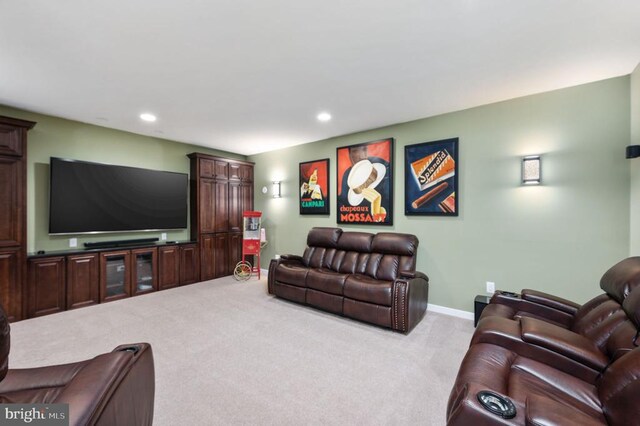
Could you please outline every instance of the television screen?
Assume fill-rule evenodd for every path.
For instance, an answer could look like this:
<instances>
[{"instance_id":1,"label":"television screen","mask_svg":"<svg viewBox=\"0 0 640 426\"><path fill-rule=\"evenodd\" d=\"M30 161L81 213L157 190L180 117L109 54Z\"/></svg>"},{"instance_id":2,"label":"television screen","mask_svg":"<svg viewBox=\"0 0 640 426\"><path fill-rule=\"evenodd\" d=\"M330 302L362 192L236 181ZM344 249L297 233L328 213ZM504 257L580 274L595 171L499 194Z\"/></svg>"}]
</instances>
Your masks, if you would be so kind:
<instances>
[{"instance_id":1,"label":"television screen","mask_svg":"<svg viewBox=\"0 0 640 426\"><path fill-rule=\"evenodd\" d=\"M52 157L50 161L50 201L49 234L63 234L178 229L187 228L187 206L188 178L187 174L111 165L56 158Z\"/></svg>"}]
</instances>

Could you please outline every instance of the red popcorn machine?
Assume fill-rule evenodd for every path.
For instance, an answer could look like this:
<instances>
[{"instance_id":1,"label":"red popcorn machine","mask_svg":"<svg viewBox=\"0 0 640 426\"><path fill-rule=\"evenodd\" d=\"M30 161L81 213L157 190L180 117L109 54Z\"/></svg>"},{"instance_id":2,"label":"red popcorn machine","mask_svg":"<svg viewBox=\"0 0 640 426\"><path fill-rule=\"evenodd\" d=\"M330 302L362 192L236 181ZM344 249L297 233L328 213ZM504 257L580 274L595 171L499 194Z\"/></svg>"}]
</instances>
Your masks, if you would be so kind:
<instances>
[{"instance_id":1,"label":"red popcorn machine","mask_svg":"<svg viewBox=\"0 0 640 426\"><path fill-rule=\"evenodd\" d=\"M243 231L242 260L235 266L234 273L234 277L238 280L248 280L253 273L257 273L258 279L260 279L260 249L266 245L265 233L261 226L261 222L262 212L258 211L243 211ZM253 265L246 259L249 257L255 257L255 264Z\"/></svg>"}]
</instances>

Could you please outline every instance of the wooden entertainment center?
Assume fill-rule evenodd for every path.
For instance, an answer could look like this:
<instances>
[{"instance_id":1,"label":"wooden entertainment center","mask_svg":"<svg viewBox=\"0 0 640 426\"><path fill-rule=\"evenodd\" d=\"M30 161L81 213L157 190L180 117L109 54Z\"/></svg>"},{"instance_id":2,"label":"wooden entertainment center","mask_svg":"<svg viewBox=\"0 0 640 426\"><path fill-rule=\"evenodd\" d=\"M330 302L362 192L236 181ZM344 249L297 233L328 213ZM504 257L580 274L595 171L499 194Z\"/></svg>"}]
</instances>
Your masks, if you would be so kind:
<instances>
[{"instance_id":1,"label":"wooden entertainment center","mask_svg":"<svg viewBox=\"0 0 640 426\"><path fill-rule=\"evenodd\" d=\"M165 243L145 243L119 247L66 250L26 255L26 151L27 131L37 123L0 116L0 301L11 322L144 294L233 274L234 265L241 259L242 241L242 211L253 209L253 163L198 153L188 154L191 164L190 184L191 241Z\"/></svg>"}]
</instances>

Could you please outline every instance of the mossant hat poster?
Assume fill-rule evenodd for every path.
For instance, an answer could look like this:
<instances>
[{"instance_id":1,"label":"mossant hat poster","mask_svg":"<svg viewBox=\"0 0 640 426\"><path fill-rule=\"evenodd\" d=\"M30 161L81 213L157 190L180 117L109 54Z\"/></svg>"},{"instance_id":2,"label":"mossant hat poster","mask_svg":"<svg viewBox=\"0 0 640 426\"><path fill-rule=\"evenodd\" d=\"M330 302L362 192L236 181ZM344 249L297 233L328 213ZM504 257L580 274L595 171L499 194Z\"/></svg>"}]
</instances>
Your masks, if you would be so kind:
<instances>
[{"instance_id":1,"label":"mossant hat poster","mask_svg":"<svg viewBox=\"0 0 640 426\"><path fill-rule=\"evenodd\" d=\"M380 140L337 148L337 224L392 225L393 221L393 156L394 142L393 138Z\"/></svg>"},{"instance_id":2,"label":"mossant hat poster","mask_svg":"<svg viewBox=\"0 0 640 426\"><path fill-rule=\"evenodd\" d=\"M320 214L330 214L329 191L329 159L323 159L314 161L304 162L299 164L299 203L301 215Z\"/></svg>"},{"instance_id":3,"label":"mossant hat poster","mask_svg":"<svg viewBox=\"0 0 640 426\"><path fill-rule=\"evenodd\" d=\"M405 215L413 215L458 216L458 138L448 139L405 146Z\"/></svg>"}]
</instances>

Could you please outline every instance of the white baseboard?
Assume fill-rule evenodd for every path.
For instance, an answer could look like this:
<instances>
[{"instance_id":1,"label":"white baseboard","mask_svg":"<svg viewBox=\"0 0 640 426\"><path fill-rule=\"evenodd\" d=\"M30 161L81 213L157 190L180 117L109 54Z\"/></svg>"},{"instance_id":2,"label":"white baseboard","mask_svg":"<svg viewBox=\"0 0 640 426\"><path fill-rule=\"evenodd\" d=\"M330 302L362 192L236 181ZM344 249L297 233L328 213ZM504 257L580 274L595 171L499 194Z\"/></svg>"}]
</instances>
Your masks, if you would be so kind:
<instances>
[{"instance_id":1,"label":"white baseboard","mask_svg":"<svg viewBox=\"0 0 640 426\"><path fill-rule=\"evenodd\" d=\"M261 275L264 275L265 277L268 276L268 269L261 268L260 271L261 271Z\"/></svg>"},{"instance_id":2,"label":"white baseboard","mask_svg":"<svg viewBox=\"0 0 640 426\"><path fill-rule=\"evenodd\" d=\"M461 318L470 320L474 320L474 313L446 307L432 304L428 304L427 310L430 311L447 315Z\"/></svg>"}]
</instances>

